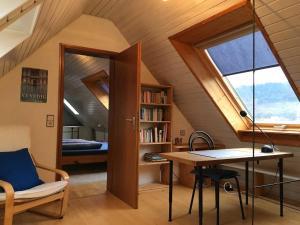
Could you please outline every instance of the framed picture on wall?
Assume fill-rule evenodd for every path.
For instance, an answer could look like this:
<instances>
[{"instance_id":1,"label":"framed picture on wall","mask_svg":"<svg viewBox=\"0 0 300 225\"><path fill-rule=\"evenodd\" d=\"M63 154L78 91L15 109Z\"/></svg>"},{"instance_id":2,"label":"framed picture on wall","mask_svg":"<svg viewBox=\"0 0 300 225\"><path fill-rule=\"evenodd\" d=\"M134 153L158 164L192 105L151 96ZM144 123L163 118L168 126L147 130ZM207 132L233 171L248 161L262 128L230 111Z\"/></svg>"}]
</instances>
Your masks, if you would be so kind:
<instances>
[{"instance_id":1,"label":"framed picture on wall","mask_svg":"<svg viewBox=\"0 0 300 225\"><path fill-rule=\"evenodd\" d=\"M23 67L25 68L22 68L21 89L21 95L20 97L22 102L27 102L46 103L47 101L47 96L48 76L48 72L47 70L32 68Z\"/></svg>"}]
</instances>

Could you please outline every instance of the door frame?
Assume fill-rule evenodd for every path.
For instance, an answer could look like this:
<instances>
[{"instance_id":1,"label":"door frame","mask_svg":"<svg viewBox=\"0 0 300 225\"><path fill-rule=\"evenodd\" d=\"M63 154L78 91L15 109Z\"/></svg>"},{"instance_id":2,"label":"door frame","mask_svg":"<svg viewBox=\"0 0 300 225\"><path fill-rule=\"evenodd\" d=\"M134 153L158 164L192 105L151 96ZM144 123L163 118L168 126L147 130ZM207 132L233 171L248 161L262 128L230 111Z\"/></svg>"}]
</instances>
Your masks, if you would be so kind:
<instances>
[{"instance_id":1,"label":"door frame","mask_svg":"<svg viewBox=\"0 0 300 225\"><path fill-rule=\"evenodd\" d=\"M113 59L111 58L115 55L119 53L117 52L109 51L105 50L97 49L86 47L79 46L60 43L59 46L59 82L58 99L57 128L57 132L56 155L56 167L60 169L62 167L61 163L62 159L62 146L63 124L63 114L64 106L63 102L64 94L64 82L65 60L65 53L81 54L90 56L106 58ZM56 177L57 180L60 177ZM110 110L109 113L110 115Z\"/></svg>"}]
</instances>

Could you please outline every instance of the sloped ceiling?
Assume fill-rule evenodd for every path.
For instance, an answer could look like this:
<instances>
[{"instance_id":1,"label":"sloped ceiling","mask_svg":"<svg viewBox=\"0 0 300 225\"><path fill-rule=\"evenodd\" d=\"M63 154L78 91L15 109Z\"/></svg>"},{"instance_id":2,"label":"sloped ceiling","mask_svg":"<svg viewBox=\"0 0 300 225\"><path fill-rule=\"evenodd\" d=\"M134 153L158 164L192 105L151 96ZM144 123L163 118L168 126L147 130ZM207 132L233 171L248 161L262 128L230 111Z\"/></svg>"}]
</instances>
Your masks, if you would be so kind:
<instances>
[{"instance_id":1,"label":"sloped ceiling","mask_svg":"<svg viewBox=\"0 0 300 225\"><path fill-rule=\"evenodd\" d=\"M88 0L75 0L76 4L74 4L74 0L44 0L37 20L36 26L31 36L8 53L0 58L0 77L8 72L12 69L19 63L30 55L43 44L45 43L58 32L81 15L85 7Z\"/></svg>"},{"instance_id":2,"label":"sloped ceiling","mask_svg":"<svg viewBox=\"0 0 300 225\"><path fill-rule=\"evenodd\" d=\"M236 0L170 0L165 2L161 0L129 0L131 1L122 0L116 1L112 0L92 0L86 9L85 13L96 16L107 18L113 21L131 45L141 39L143 48L142 50L143 60L155 77L161 82L173 85L175 89L174 96L176 103L186 117L196 129L203 129L213 134L215 138L230 146L237 145L241 146L228 124L225 121L202 88L195 79L169 42L168 37L223 10L240 1ZM257 12L269 35L297 85L300 89L300 64L298 63L300 59L300 0L257 0L256 3Z\"/></svg>"},{"instance_id":3,"label":"sloped ceiling","mask_svg":"<svg viewBox=\"0 0 300 225\"><path fill-rule=\"evenodd\" d=\"M170 0L166 1L156 0L45 0L33 36L27 40L13 50L0 60L0 75L4 74L29 55L56 33L76 18L83 12L95 16L102 17L112 20L120 30L129 43L133 44L140 40L143 44L143 60L155 77L162 83L170 84L175 87L175 101L186 117L196 129L203 129L213 134L216 138L227 144L233 145L232 143L239 145L236 138L230 128L204 91L194 78L184 63L169 42L168 37L223 10L240 0ZM269 35L298 88L300 88L300 43L300 0L256 0L257 12Z\"/></svg>"},{"instance_id":4,"label":"sloped ceiling","mask_svg":"<svg viewBox=\"0 0 300 225\"><path fill-rule=\"evenodd\" d=\"M67 53L65 56L65 63L64 86L64 96L70 103L79 113L76 117L83 125L88 126L92 128L97 128L98 125L105 129L107 128L108 120L108 111L98 100L90 91L84 84L81 79L98 72L104 70L109 75L109 59L105 58L94 57L75 54L71 54Z\"/></svg>"}]
</instances>

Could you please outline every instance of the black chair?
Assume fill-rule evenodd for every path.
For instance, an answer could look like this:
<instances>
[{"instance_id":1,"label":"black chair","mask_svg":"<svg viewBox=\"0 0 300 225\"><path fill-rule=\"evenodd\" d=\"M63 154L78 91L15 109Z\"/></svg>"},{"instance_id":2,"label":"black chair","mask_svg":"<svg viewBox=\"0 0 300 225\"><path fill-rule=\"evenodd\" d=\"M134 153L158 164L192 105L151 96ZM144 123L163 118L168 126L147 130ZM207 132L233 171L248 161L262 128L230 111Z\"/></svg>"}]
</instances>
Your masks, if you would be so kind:
<instances>
[{"instance_id":1,"label":"black chair","mask_svg":"<svg viewBox=\"0 0 300 225\"><path fill-rule=\"evenodd\" d=\"M219 206L220 200L219 195L220 181L226 179L235 179L237 187L240 206L241 210L242 217L243 221L245 218L242 201L239 182L238 177L239 176L238 172L231 170L220 169L215 167L211 167L205 168L204 167L202 174L204 178L209 178L214 182L215 188L215 206L217 210L217 219L216 224L219 225L220 217L219 218L220 213ZM192 133L189 139L189 147L190 151L195 151L194 145L195 141L199 139L203 141L208 145L208 149L211 150L215 149L215 147L213 139L206 132L202 131L194 131L196 132ZM190 203L189 214L191 214L196 187L198 182L197 178L199 175L196 167L191 173L195 174L195 180L192 195L191 201Z\"/></svg>"}]
</instances>

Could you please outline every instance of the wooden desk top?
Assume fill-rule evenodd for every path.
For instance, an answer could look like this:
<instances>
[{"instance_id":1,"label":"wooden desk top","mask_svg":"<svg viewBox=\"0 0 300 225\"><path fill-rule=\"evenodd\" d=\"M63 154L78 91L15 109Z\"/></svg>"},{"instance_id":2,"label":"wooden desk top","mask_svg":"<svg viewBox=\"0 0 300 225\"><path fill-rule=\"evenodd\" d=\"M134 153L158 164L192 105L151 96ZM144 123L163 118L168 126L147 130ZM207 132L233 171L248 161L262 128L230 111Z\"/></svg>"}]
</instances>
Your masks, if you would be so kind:
<instances>
[{"instance_id":1,"label":"wooden desk top","mask_svg":"<svg viewBox=\"0 0 300 225\"><path fill-rule=\"evenodd\" d=\"M238 156L223 158L215 158L192 154L189 152L171 152L169 153L160 153L161 156L167 159L194 166L198 166L202 165L203 166L217 164L223 164L240 162L253 161L253 158L248 156ZM259 160L264 160L275 159L293 157L293 153L283 152L277 152L261 154L261 153L260 149L256 149L256 152L260 154L254 157L254 161ZM234 150L239 151L252 152L252 148L234 148L232 149L220 149L223 150ZM219 151L217 150L210 150L213 151Z\"/></svg>"},{"instance_id":2,"label":"wooden desk top","mask_svg":"<svg viewBox=\"0 0 300 225\"><path fill-rule=\"evenodd\" d=\"M178 149L189 149L189 147L188 143L182 143L184 144L175 145L174 143L173 148ZM208 147L207 144L203 143L196 143L193 145L197 148L202 149L206 149ZM225 148L225 145L223 144L215 144L215 148L218 149L223 148L221 149Z\"/></svg>"}]
</instances>

